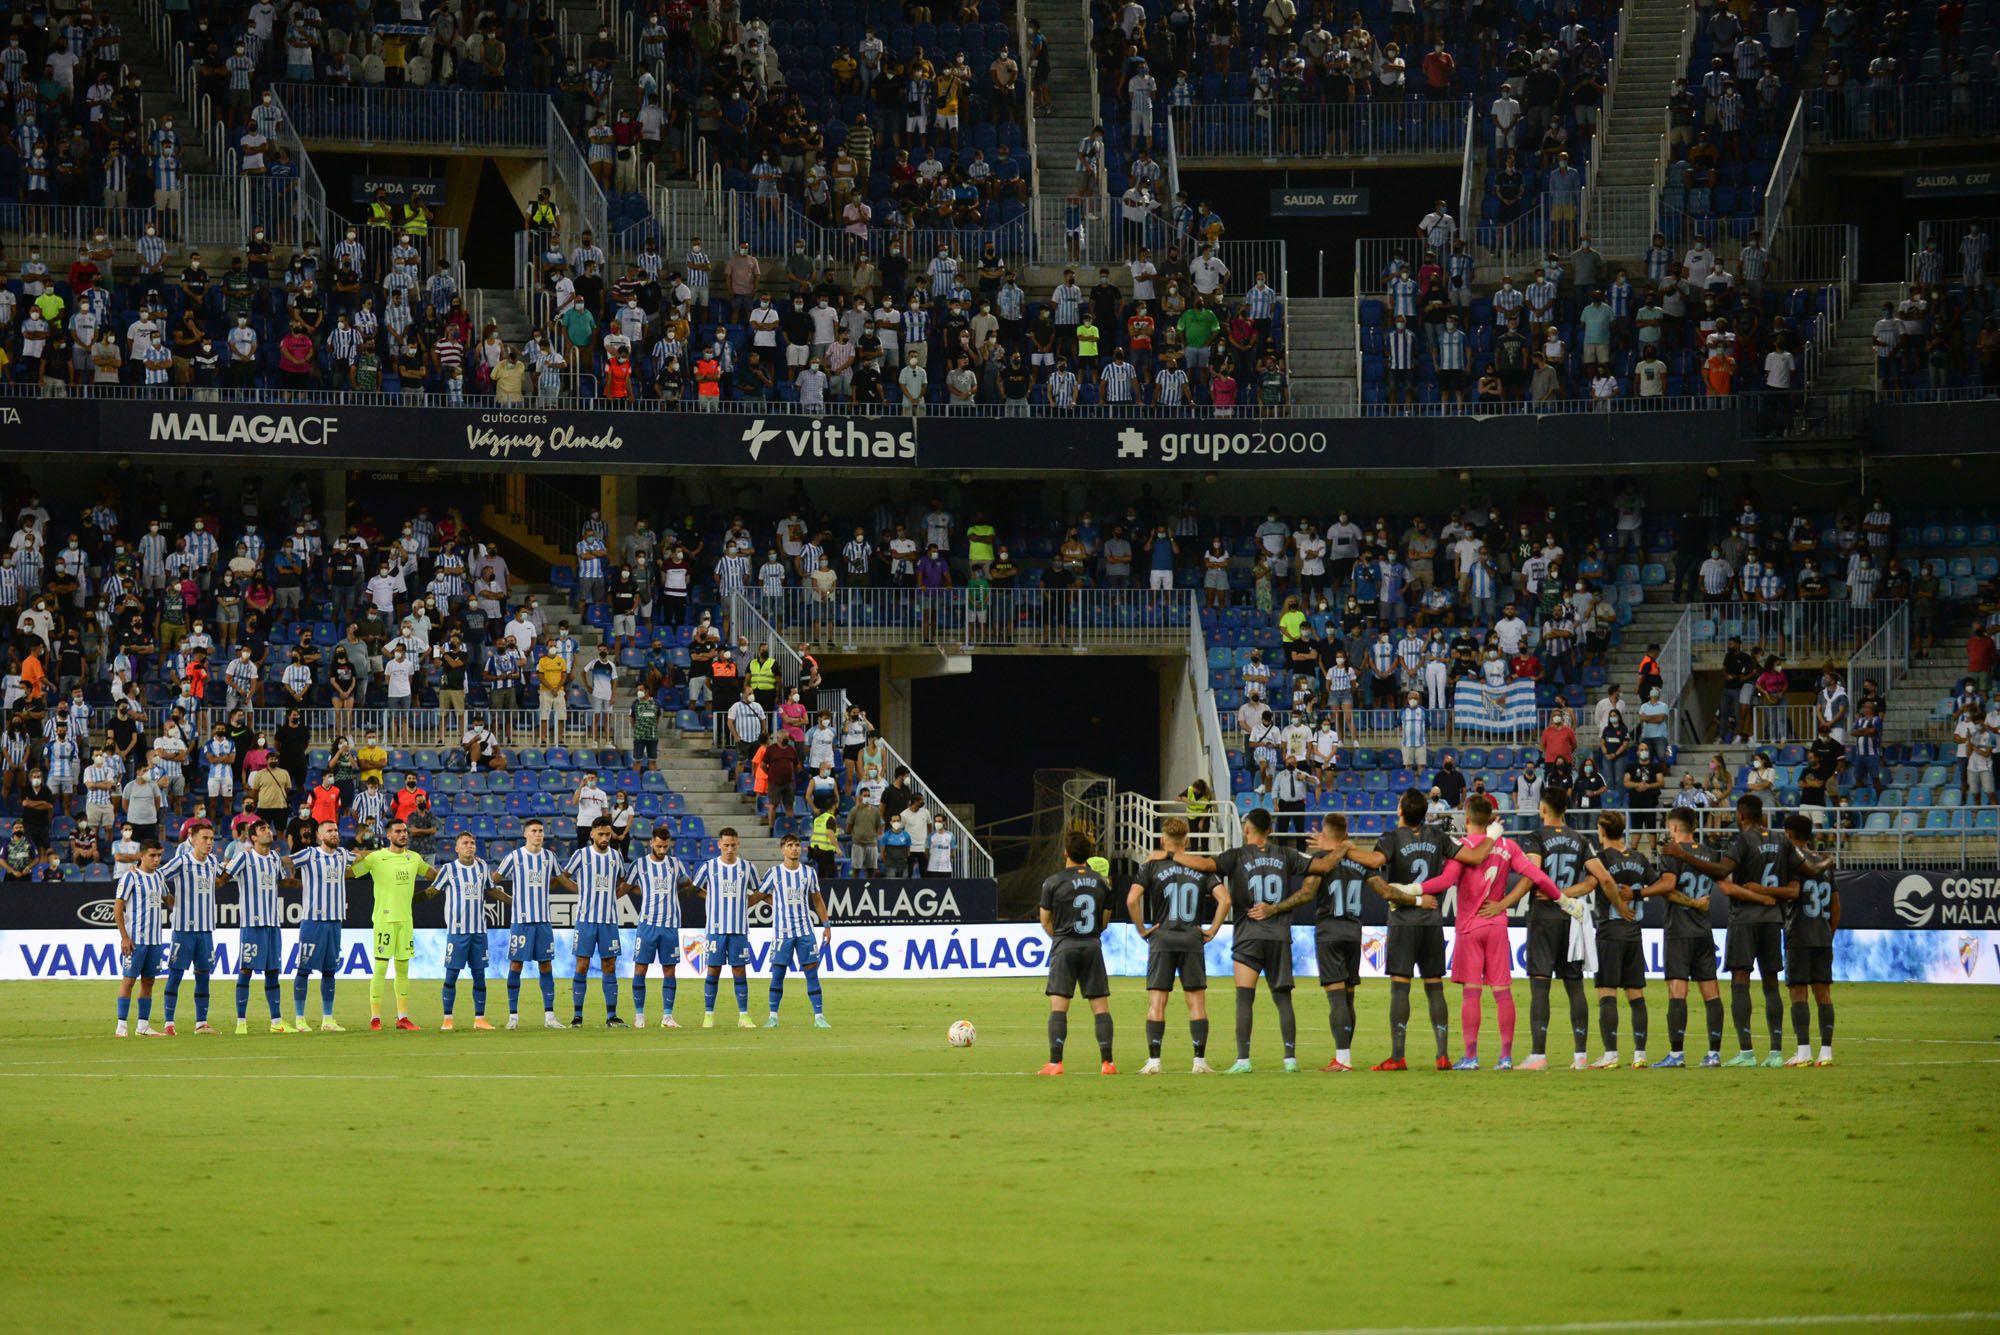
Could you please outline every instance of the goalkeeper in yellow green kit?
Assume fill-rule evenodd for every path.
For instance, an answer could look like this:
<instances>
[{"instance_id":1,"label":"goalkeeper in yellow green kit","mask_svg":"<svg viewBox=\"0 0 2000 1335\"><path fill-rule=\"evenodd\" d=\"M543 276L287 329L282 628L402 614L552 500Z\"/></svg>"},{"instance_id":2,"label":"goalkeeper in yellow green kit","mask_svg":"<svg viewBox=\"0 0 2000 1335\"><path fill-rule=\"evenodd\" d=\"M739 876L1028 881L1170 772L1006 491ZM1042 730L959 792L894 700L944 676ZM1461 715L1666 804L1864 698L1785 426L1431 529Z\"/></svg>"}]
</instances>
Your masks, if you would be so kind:
<instances>
[{"instance_id":1,"label":"goalkeeper in yellow green kit","mask_svg":"<svg viewBox=\"0 0 2000 1335\"><path fill-rule=\"evenodd\" d=\"M381 1031L383 990L390 963L394 962L397 1017L395 1029L414 1030L422 1028L409 1017L409 969L413 938L412 904L419 878L432 875L434 870L422 855L410 849L408 827L403 820L395 820L386 827L387 846L376 849L354 863L349 874L354 879L369 878L373 886L372 936L373 942L373 970L370 983L371 1030Z\"/></svg>"}]
</instances>

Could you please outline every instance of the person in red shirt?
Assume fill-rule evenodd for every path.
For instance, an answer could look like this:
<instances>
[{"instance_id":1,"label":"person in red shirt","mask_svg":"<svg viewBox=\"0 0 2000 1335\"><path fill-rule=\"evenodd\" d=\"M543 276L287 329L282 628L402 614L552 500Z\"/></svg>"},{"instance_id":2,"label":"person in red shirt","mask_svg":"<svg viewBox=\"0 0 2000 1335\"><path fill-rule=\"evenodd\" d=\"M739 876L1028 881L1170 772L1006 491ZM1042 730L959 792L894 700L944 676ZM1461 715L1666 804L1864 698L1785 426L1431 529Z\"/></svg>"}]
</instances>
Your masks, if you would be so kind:
<instances>
[{"instance_id":1,"label":"person in red shirt","mask_svg":"<svg viewBox=\"0 0 2000 1335\"><path fill-rule=\"evenodd\" d=\"M1509 664L1510 678L1537 681L1541 679L1543 668L1542 662L1538 656L1524 646L1522 650Z\"/></svg>"},{"instance_id":2,"label":"person in red shirt","mask_svg":"<svg viewBox=\"0 0 2000 1335\"><path fill-rule=\"evenodd\" d=\"M289 390L304 390L310 388L312 375L315 368L316 352L314 342L301 323L294 321L290 332L279 342L281 383Z\"/></svg>"},{"instance_id":3,"label":"person in red shirt","mask_svg":"<svg viewBox=\"0 0 2000 1335\"><path fill-rule=\"evenodd\" d=\"M317 822L324 823L337 822L340 816L341 792L330 774L326 774L309 793L310 816Z\"/></svg>"},{"instance_id":4,"label":"person in red shirt","mask_svg":"<svg viewBox=\"0 0 2000 1335\"><path fill-rule=\"evenodd\" d=\"M405 777L405 786L396 793L391 803L392 817L393 821L407 821L411 813L416 810L420 799L427 799L429 793L420 786L419 777L413 772Z\"/></svg>"},{"instance_id":5,"label":"person in red shirt","mask_svg":"<svg viewBox=\"0 0 2000 1335\"><path fill-rule=\"evenodd\" d=\"M1728 396L1733 394L1733 383L1737 367L1735 359L1719 348L1707 357L1703 366L1703 377L1709 396Z\"/></svg>"},{"instance_id":6,"label":"person in red shirt","mask_svg":"<svg viewBox=\"0 0 2000 1335\"><path fill-rule=\"evenodd\" d=\"M1996 656L1995 640L1982 628L1975 626L1968 636L1966 651L1967 672L1973 677L1982 696L1991 694Z\"/></svg>"},{"instance_id":7,"label":"person in red shirt","mask_svg":"<svg viewBox=\"0 0 2000 1335\"><path fill-rule=\"evenodd\" d=\"M1126 321L1127 346L1129 354L1142 378L1150 378L1152 371L1154 340L1156 325L1154 317L1148 313L1146 302L1138 302L1134 312Z\"/></svg>"},{"instance_id":8,"label":"person in red shirt","mask_svg":"<svg viewBox=\"0 0 2000 1335\"><path fill-rule=\"evenodd\" d=\"M695 376L698 398L702 409L713 410L719 407L721 392L721 367L712 352L705 352L695 364Z\"/></svg>"},{"instance_id":9,"label":"person in red shirt","mask_svg":"<svg viewBox=\"0 0 2000 1335\"><path fill-rule=\"evenodd\" d=\"M631 394L631 384L632 366L628 356L621 350L606 363L604 393L605 398L622 402L629 401Z\"/></svg>"},{"instance_id":10,"label":"person in red shirt","mask_svg":"<svg viewBox=\"0 0 2000 1335\"><path fill-rule=\"evenodd\" d=\"M1576 734L1566 711L1560 709L1552 711L1549 724L1544 730L1540 739L1540 747L1545 762L1552 764L1559 760L1574 761L1576 746Z\"/></svg>"}]
</instances>

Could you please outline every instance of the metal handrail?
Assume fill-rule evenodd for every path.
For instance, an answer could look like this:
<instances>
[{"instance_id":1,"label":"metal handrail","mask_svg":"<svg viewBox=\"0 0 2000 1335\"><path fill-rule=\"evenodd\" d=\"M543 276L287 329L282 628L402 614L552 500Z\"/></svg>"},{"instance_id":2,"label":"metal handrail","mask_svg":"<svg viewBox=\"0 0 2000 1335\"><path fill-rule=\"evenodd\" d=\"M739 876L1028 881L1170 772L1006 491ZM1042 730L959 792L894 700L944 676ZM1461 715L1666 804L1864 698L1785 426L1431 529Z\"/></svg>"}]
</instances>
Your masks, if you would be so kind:
<instances>
[{"instance_id":1,"label":"metal handrail","mask_svg":"<svg viewBox=\"0 0 2000 1335\"><path fill-rule=\"evenodd\" d=\"M802 637L847 651L920 647L963 649L1162 647L1183 644L1189 623L1200 620L1194 590L1153 591L1113 588L972 588L860 587L836 587L823 593L812 588L788 587L773 592L747 591L742 596L774 635Z\"/></svg>"}]
</instances>

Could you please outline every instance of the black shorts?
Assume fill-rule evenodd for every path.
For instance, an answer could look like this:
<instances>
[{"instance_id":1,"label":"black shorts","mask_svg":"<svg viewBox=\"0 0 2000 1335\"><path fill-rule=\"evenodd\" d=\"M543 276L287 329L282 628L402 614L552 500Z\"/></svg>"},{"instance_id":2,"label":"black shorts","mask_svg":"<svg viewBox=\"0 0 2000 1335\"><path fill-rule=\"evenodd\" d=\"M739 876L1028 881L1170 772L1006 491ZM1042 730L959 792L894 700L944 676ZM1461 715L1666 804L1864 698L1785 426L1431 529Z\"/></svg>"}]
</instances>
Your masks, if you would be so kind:
<instances>
[{"instance_id":1,"label":"black shorts","mask_svg":"<svg viewBox=\"0 0 2000 1335\"><path fill-rule=\"evenodd\" d=\"M1235 963L1250 966L1263 976L1272 991L1292 990L1294 983L1290 940L1254 939L1245 941L1238 939L1233 946L1231 956Z\"/></svg>"},{"instance_id":2,"label":"black shorts","mask_svg":"<svg viewBox=\"0 0 2000 1335\"><path fill-rule=\"evenodd\" d=\"M1669 934L1664 941L1664 970L1666 978L1671 981L1715 982L1718 976L1712 938L1675 937Z\"/></svg>"},{"instance_id":3,"label":"black shorts","mask_svg":"<svg viewBox=\"0 0 2000 1335\"><path fill-rule=\"evenodd\" d=\"M1583 961L1568 959L1571 920L1565 915L1553 919L1543 916L1531 916L1527 925L1527 974L1532 978L1557 978L1565 980L1580 980L1583 975Z\"/></svg>"},{"instance_id":4,"label":"black shorts","mask_svg":"<svg viewBox=\"0 0 2000 1335\"><path fill-rule=\"evenodd\" d=\"M1644 987L1646 978L1643 944L1639 939L1607 938L1600 933L1598 940L1599 967L1594 980L1596 987L1608 989L1638 989Z\"/></svg>"},{"instance_id":5,"label":"black shorts","mask_svg":"<svg viewBox=\"0 0 2000 1335\"><path fill-rule=\"evenodd\" d=\"M1726 929L1724 960L1724 968L1731 973L1749 972L1754 965L1761 977L1774 984L1782 971L1782 925L1774 922L1758 923L1732 923Z\"/></svg>"},{"instance_id":6,"label":"black shorts","mask_svg":"<svg viewBox=\"0 0 2000 1335\"><path fill-rule=\"evenodd\" d=\"M1799 946L1787 944L1787 983L1794 988L1812 985L1829 985L1833 982L1832 973L1833 946Z\"/></svg>"},{"instance_id":7,"label":"black shorts","mask_svg":"<svg viewBox=\"0 0 2000 1335\"><path fill-rule=\"evenodd\" d=\"M1321 986L1330 987L1343 984L1355 987L1361 980L1361 941L1358 935L1345 939L1318 938L1316 942L1317 968Z\"/></svg>"},{"instance_id":8,"label":"black shorts","mask_svg":"<svg viewBox=\"0 0 2000 1335\"><path fill-rule=\"evenodd\" d=\"M1109 986L1101 946L1097 940L1070 938L1056 946L1051 956L1046 995L1072 997L1080 990L1086 1000L1109 996Z\"/></svg>"},{"instance_id":9,"label":"black shorts","mask_svg":"<svg viewBox=\"0 0 2000 1335\"><path fill-rule=\"evenodd\" d=\"M1149 991L1172 991L1177 975L1183 992L1203 992L1207 986L1203 948L1199 945L1187 946L1152 944L1149 950L1145 985Z\"/></svg>"},{"instance_id":10,"label":"black shorts","mask_svg":"<svg viewBox=\"0 0 2000 1335\"><path fill-rule=\"evenodd\" d=\"M1446 952L1443 927L1438 925L1402 926L1390 924L1387 934L1385 972L1392 978L1413 978L1420 972L1425 979L1443 979L1446 975Z\"/></svg>"}]
</instances>

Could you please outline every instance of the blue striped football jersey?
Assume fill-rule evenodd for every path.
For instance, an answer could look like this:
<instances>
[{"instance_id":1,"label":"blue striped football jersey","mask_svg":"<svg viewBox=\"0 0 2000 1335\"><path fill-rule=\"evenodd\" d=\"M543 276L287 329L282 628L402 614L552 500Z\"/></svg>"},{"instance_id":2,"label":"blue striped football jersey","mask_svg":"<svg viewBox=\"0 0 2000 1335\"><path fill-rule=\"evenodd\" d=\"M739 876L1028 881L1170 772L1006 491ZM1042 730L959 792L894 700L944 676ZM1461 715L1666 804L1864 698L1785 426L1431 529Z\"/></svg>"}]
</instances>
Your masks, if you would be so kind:
<instances>
[{"instance_id":1,"label":"blue striped football jersey","mask_svg":"<svg viewBox=\"0 0 2000 1335\"><path fill-rule=\"evenodd\" d=\"M222 867L221 859L213 852L198 860L185 845L162 872L175 899L172 911L172 928L176 931L215 931L217 922L217 902L215 880Z\"/></svg>"},{"instance_id":2,"label":"blue striped football jersey","mask_svg":"<svg viewBox=\"0 0 2000 1335\"><path fill-rule=\"evenodd\" d=\"M563 868L563 873L577 884L579 901L576 919L578 923L617 924L616 893L623 868L623 857L614 849L600 851L588 846L577 848Z\"/></svg>"},{"instance_id":3,"label":"blue striped football jersey","mask_svg":"<svg viewBox=\"0 0 2000 1335\"><path fill-rule=\"evenodd\" d=\"M491 879L490 869L484 860L476 858L469 864L455 859L437 868L434 886L445 894L445 926L448 934L470 934L485 931L487 926L484 907L486 891Z\"/></svg>"},{"instance_id":4,"label":"blue striped football jersey","mask_svg":"<svg viewBox=\"0 0 2000 1335\"><path fill-rule=\"evenodd\" d=\"M277 885L284 875L282 860L276 853L260 854L246 846L238 849L229 859L226 869L237 885L241 910L239 926L245 928L282 927L284 922Z\"/></svg>"},{"instance_id":5,"label":"blue striped football jersey","mask_svg":"<svg viewBox=\"0 0 2000 1335\"><path fill-rule=\"evenodd\" d=\"M757 884L757 872L747 858L728 863L717 857L704 862L694 876L695 884L708 893L707 908L707 928L710 934L747 934L748 896Z\"/></svg>"},{"instance_id":6,"label":"blue striped football jersey","mask_svg":"<svg viewBox=\"0 0 2000 1335\"><path fill-rule=\"evenodd\" d=\"M534 853L524 846L508 853L495 870L494 876L505 885L513 900L512 920L514 925L552 923L550 881L561 865L552 851L546 848Z\"/></svg>"},{"instance_id":7,"label":"blue striped football jersey","mask_svg":"<svg viewBox=\"0 0 2000 1335\"><path fill-rule=\"evenodd\" d=\"M354 858L347 850L337 848L330 850L314 845L292 855L292 860L301 882L302 917L304 921L339 922L344 920L347 908L346 889L347 871Z\"/></svg>"},{"instance_id":8,"label":"blue striped football jersey","mask_svg":"<svg viewBox=\"0 0 2000 1335\"><path fill-rule=\"evenodd\" d=\"M159 872L128 870L122 874L116 889L117 898L125 905L125 928L135 947L157 946L166 943L162 898L166 888L164 876Z\"/></svg>"},{"instance_id":9,"label":"blue striped football jersey","mask_svg":"<svg viewBox=\"0 0 2000 1335\"><path fill-rule=\"evenodd\" d=\"M641 925L677 929L682 925L678 889L681 883L692 879L681 859L670 854L665 859L655 859L649 855L633 861L624 873L624 882L641 888L642 898L639 918Z\"/></svg>"},{"instance_id":10,"label":"blue striped football jersey","mask_svg":"<svg viewBox=\"0 0 2000 1335\"><path fill-rule=\"evenodd\" d=\"M819 890L816 869L807 865L791 868L781 865L769 866L762 878L759 889L772 897L774 937L779 940L796 937L811 937L816 929L810 900Z\"/></svg>"}]
</instances>

